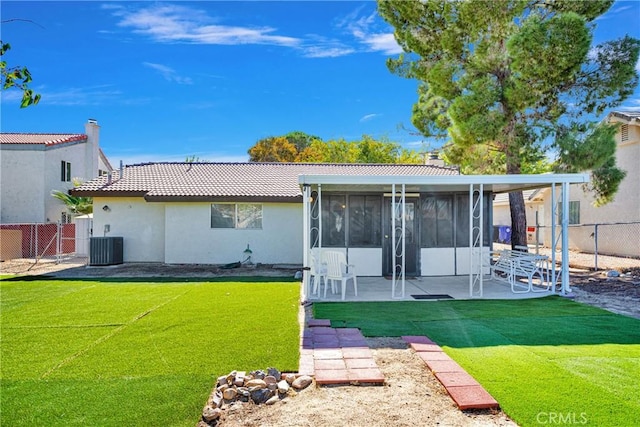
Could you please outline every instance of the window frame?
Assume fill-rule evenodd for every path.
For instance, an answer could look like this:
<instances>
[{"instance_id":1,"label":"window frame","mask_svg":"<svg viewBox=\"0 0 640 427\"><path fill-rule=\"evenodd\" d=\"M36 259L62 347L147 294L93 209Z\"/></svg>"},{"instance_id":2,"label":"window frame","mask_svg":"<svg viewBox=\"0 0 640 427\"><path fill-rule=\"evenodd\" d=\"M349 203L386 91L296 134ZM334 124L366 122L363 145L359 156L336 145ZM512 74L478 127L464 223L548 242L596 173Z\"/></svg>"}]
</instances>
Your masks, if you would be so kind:
<instances>
[{"instance_id":1,"label":"window frame","mask_svg":"<svg viewBox=\"0 0 640 427\"><path fill-rule=\"evenodd\" d=\"M61 163L61 173L60 177L62 182L71 182L71 162L69 162L62 160Z\"/></svg>"},{"instance_id":2,"label":"window frame","mask_svg":"<svg viewBox=\"0 0 640 427\"><path fill-rule=\"evenodd\" d=\"M245 230L263 230L263 224L264 208L262 203L223 203L215 202L210 204L210 228L218 230L228 229ZM254 223L260 222L258 226L241 226L242 222L242 215L241 208L247 206L256 206L259 213L259 215ZM221 212L224 214L228 214L230 209L220 209L216 206L232 207L231 217L231 224L227 226L214 225L214 210L215 208L218 212L226 210L228 212Z\"/></svg>"},{"instance_id":3,"label":"window frame","mask_svg":"<svg viewBox=\"0 0 640 427\"><path fill-rule=\"evenodd\" d=\"M573 200L575 201L569 201L569 212L568 225L580 225L580 201ZM557 217L557 224L560 225L562 224L562 216L563 212L562 207L562 202L558 202Z\"/></svg>"}]
</instances>

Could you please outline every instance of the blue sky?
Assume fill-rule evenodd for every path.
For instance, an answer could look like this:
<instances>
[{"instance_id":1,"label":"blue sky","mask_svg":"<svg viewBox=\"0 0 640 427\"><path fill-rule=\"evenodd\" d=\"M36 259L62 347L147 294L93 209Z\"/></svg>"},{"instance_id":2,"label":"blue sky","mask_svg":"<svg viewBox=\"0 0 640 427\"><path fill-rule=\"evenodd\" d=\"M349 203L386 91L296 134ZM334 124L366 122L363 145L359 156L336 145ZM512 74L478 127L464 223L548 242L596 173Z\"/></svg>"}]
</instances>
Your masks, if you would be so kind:
<instances>
[{"instance_id":1,"label":"blue sky","mask_svg":"<svg viewBox=\"0 0 640 427\"><path fill-rule=\"evenodd\" d=\"M209 161L247 161L247 151L258 139L297 130L325 138L359 139L362 134L389 138L408 148L420 149L426 146L411 126L411 108L416 99L417 82L390 74L384 60L401 52L392 35L392 29L376 13L376 2L292 2L111 2L1 1L2 20L23 19L33 22L13 21L2 25L2 41L11 43L12 49L5 57L10 65L27 65L34 77L33 88L43 96L38 106L20 109L18 91L2 91L1 127L3 132L83 133L87 118L96 118L101 126L101 146L114 165L122 160L127 164L149 161L182 161L191 154ZM640 1L618 1L597 23L595 42L617 38L627 34L640 38ZM640 88L625 103L623 107L640 110Z\"/></svg>"}]
</instances>

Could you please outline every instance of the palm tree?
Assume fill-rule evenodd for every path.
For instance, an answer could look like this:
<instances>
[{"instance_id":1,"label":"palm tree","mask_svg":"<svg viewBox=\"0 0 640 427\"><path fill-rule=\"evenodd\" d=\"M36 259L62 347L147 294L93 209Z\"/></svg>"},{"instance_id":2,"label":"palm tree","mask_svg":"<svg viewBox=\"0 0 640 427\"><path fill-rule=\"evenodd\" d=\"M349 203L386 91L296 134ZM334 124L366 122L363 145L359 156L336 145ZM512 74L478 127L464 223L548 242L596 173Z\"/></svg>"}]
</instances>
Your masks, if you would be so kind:
<instances>
[{"instance_id":1,"label":"palm tree","mask_svg":"<svg viewBox=\"0 0 640 427\"><path fill-rule=\"evenodd\" d=\"M53 197L63 202L67 207L70 213L74 215L81 215L93 213L93 201L91 197L79 197L70 195L66 192L58 190L54 190L51 194ZM82 184L79 180L74 178L73 183L74 187L78 187Z\"/></svg>"}]
</instances>

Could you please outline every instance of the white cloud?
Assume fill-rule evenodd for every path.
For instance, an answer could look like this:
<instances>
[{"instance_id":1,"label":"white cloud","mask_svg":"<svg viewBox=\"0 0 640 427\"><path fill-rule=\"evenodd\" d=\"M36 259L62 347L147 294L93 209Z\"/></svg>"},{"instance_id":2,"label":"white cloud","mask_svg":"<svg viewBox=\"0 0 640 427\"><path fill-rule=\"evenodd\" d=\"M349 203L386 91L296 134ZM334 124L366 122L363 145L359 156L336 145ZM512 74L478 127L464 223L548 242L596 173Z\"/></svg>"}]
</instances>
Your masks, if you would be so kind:
<instances>
[{"instance_id":1,"label":"white cloud","mask_svg":"<svg viewBox=\"0 0 640 427\"><path fill-rule=\"evenodd\" d=\"M89 87L75 87L55 89L50 89L45 86L35 87L34 92L41 94L40 105L75 106L103 105L106 103L121 103L123 94L120 90L112 88L112 85L100 85ZM22 99L22 91L5 91L2 96L2 103L11 102Z\"/></svg>"},{"instance_id":2,"label":"white cloud","mask_svg":"<svg viewBox=\"0 0 640 427\"><path fill-rule=\"evenodd\" d=\"M175 70L167 66L160 64L147 62L143 62L143 66L144 65L157 71L168 81L173 82L180 84L184 84L188 85L193 84L192 78L180 76Z\"/></svg>"},{"instance_id":3,"label":"white cloud","mask_svg":"<svg viewBox=\"0 0 640 427\"><path fill-rule=\"evenodd\" d=\"M632 98L634 99L630 99L626 100L624 104L617 108L616 107L617 110L634 111L640 111L640 98Z\"/></svg>"},{"instance_id":4,"label":"white cloud","mask_svg":"<svg viewBox=\"0 0 640 427\"><path fill-rule=\"evenodd\" d=\"M359 121L362 122L366 122L371 120L377 117L382 115L380 114L372 113L374 114L368 114L362 117Z\"/></svg>"},{"instance_id":5,"label":"white cloud","mask_svg":"<svg viewBox=\"0 0 640 427\"><path fill-rule=\"evenodd\" d=\"M304 48L304 56L310 58L317 58L338 57L345 56L354 53L355 49L345 46L309 46Z\"/></svg>"},{"instance_id":6,"label":"white cloud","mask_svg":"<svg viewBox=\"0 0 640 427\"><path fill-rule=\"evenodd\" d=\"M388 55L400 54L403 50L397 43L392 32L378 30L381 20L375 11L367 16L357 17L361 9L357 9L340 23L345 28L362 44L366 46L368 51L381 52Z\"/></svg>"},{"instance_id":7,"label":"white cloud","mask_svg":"<svg viewBox=\"0 0 640 427\"><path fill-rule=\"evenodd\" d=\"M130 10L123 8L115 8L113 13L121 19L118 25L122 27L132 28L135 33L146 35L155 41L169 43L186 43L220 45L261 44L276 45L290 47L298 47L301 43L301 39L273 34L276 28L266 27L249 27L221 25L203 11L179 5L159 4L135 10Z\"/></svg>"}]
</instances>

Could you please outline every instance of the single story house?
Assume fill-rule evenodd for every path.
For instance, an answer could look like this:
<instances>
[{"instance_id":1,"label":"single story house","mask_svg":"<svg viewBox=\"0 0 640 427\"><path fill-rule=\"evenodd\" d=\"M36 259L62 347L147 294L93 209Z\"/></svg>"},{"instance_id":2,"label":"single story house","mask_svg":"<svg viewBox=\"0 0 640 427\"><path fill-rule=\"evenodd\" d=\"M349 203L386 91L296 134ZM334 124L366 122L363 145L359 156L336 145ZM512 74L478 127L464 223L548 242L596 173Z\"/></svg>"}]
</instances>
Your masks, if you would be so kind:
<instances>
[{"instance_id":1,"label":"single story house","mask_svg":"<svg viewBox=\"0 0 640 427\"><path fill-rule=\"evenodd\" d=\"M490 231L493 193L544 187L563 187L563 197L568 196L568 184L588 181L588 175L517 175L483 176L460 175L458 169L428 165L254 163L149 163L128 166L107 176L100 177L72 190L73 195L94 197L94 236L122 236L124 240L124 262L140 262L225 264L242 260L244 250L250 246L254 262L269 264L287 263L309 266L308 254L311 248L333 248L345 252L350 263L358 264L358 276L391 276L393 280L404 280L405 276L469 275L472 282L478 281L481 294L484 259L491 246Z\"/></svg>"}]
</instances>

